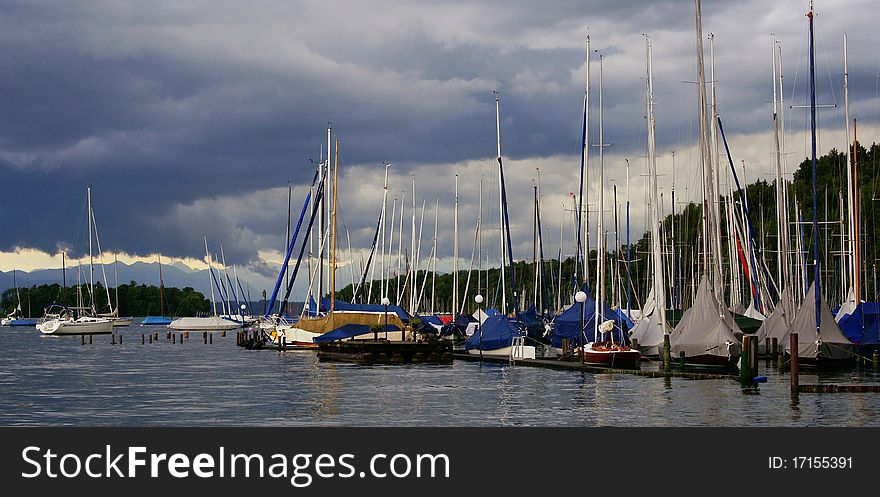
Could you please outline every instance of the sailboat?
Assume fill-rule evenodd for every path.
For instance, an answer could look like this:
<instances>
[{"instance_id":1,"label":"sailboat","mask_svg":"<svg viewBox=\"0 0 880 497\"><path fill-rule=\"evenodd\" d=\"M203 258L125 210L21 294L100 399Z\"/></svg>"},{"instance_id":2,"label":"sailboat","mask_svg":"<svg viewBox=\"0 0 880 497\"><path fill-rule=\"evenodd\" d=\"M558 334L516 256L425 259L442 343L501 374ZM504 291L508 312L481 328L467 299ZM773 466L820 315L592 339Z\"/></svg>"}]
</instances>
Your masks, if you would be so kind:
<instances>
[{"instance_id":1,"label":"sailboat","mask_svg":"<svg viewBox=\"0 0 880 497\"><path fill-rule=\"evenodd\" d=\"M70 307L60 304L51 305L45 309L44 317L35 327L44 334L54 335L76 334L105 334L112 333L113 325L111 320L97 315L95 304L92 244L94 229L94 218L92 212L91 184L88 189L88 208L87 212L89 235L89 290L91 301L90 307Z\"/></svg>"},{"instance_id":2,"label":"sailboat","mask_svg":"<svg viewBox=\"0 0 880 497\"><path fill-rule=\"evenodd\" d=\"M653 92L652 47L650 38L646 38L647 78L646 90L648 113L647 125L648 133L648 175L650 183L651 223L653 273L652 277L653 285L642 311L641 320L637 323L630 336L631 339L637 340L639 351L646 356L659 356L664 342L664 337L672 332L666 321L666 309L665 280L663 256L663 242L660 235L660 201L658 193L658 179L656 165L656 154L654 132Z\"/></svg>"},{"instance_id":3,"label":"sailboat","mask_svg":"<svg viewBox=\"0 0 880 497\"><path fill-rule=\"evenodd\" d=\"M139 325L142 326L155 325L162 326L166 326L172 323L172 318L164 316L164 284L162 274L161 256L159 254L157 258L159 269L159 292L160 314L157 316L146 316Z\"/></svg>"},{"instance_id":4,"label":"sailboat","mask_svg":"<svg viewBox=\"0 0 880 497\"><path fill-rule=\"evenodd\" d=\"M707 118L706 91L700 0L695 0L695 8L700 146L700 156L704 173L702 249L703 253L702 274L692 307L685 311L670 337L671 353L676 357L684 353L686 366L707 367L734 367L739 360L741 349L737 336L742 334L728 309L718 298L718 288L723 282L720 259L721 255L716 204L716 178L709 134L709 123Z\"/></svg>"},{"instance_id":5,"label":"sailboat","mask_svg":"<svg viewBox=\"0 0 880 497\"><path fill-rule=\"evenodd\" d=\"M17 304L13 311L0 321L0 326L8 326L12 327L17 326L34 326L37 324L37 320L30 318L24 318L22 309L20 293L16 281L16 270L13 268L13 283L16 293Z\"/></svg>"},{"instance_id":6,"label":"sailboat","mask_svg":"<svg viewBox=\"0 0 880 497\"><path fill-rule=\"evenodd\" d=\"M600 158L598 192L597 262L596 267L597 286L593 320L593 340L582 345L584 362L595 365L619 367L632 367L638 365L641 357L640 352L629 347L627 343L625 324L615 311L605 306L605 256L604 203L604 156L603 89L603 58L600 54L599 101L599 152ZM573 305L583 314L585 294L575 295L580 304ZM619 333L615 340L615 331Z\"/></svg>"},{"instance_id":7,"label":"sailboat","mask_svg":"<svg viewBox=\"0 0 880 497\"><path fill-rule=\"evenodd\" d=\"M240 328L242 324L218 316L216 312L216 304L214 297L213 286L211 286L213 316L183 317L176 319L169 324L168 328L184 331L200 331L204 332L209 331L227 331ZM211 279L208 284L214 283L213 269L211 265L211 257L208 250L207 239L205 236L205 246L209 272Z\"/></svg>"},{"instance_id":8,"label":"sailboat","mask_svg":"<svg viewBox=\"0 0 880 497\"><path fill-rule=\"evenodd\" d=\"M499 202L501 233L501 264L502 312L485 320L466 342L465 347L469 354L476 355L491 355L523 359L528 358L533 360L536 356L536 347L532 345L525 345L526 333L514 327L506 315L507 308L505 278L505 258L509 259L511 266L511 286L514 290L514 309L518 308L516 292L514 267L507 214L507 203L501 150L500 127L500 100L496 92L495 96L496 116L497 159L499 167Z\"/></svg>"},{"instance_id":9,"label":"sailboat","mask_svg":"<svg viewBox=\"0 0 880 497\"><path fill-rule=\"evenodd\" d=\"M110 319L113 324L113 327L123 327L130 326L133 318L131 317L120 317L119 314L118 279L117 267L118 263L114 254L114 265L115 287L115 308L111 308L109 313L98 314L99 317ZM109 301L109 293L108 295L108 303Z\"/></svg>"},{"instance_id":10,"label":"sailboat","mask_svg":"<svg viewBox=\"0 0 880 497\"><path fill-rule=\"evenodd\" d=\"M813 204L813 256L815 261L814 278L805 298L792 323L791 332L798 333L798 357L810 361L822 362L851 360L855 359L856 346L843 335L827 303L823 297L820 284L819 243L817 185L817 154L814 48L814 24L813 5L811 0L810 10L807 14L809 26L810 107ZM787 341L786 350L791 354L791 345Z\"/></svg>"}]
</instances>

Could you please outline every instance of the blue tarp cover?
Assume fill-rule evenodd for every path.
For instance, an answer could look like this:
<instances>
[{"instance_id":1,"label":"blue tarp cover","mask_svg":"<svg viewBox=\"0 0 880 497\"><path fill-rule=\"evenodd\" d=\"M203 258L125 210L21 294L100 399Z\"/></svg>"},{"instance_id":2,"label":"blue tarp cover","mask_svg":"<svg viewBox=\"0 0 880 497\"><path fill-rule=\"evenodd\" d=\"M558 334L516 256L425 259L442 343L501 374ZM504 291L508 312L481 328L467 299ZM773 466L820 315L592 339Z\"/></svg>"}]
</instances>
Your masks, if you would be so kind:
<instances>
[{"instance_id":1,"label":"blue tarp cover","mask_svg":"<svg viewBox=\"0 0 880 497\"><path fill-rule=\"evenodd\" d=\"M588 295L583 305L584 319L584 330L580 330L581 318L581 304L577 302L554 319L551 340L551 345L555 347L562 347L562 339L570 339L575 346L583 345L586 334L586 341L594 341L595 329L595 311L596 303L585 284L582 290ZM613 341L618 342L625 341L628 345L628 326L615 311L610 308L606 303L603 307L599 322L601 323L607 320L616 320L613 332ZM609 333L605 333L603 337L598 337L599 341L610 339Z\"/></svg>"},{"instance_id":2,"label":"blue tarp cover","mask_svg":"<svg viewBox=\"0 0 880 497\"><path fill-rule=\"evenodd\" d=\"M479 328L465 343L465 347L468 351L472 349L479 350L496 350L511 346L513 337L524 336L521 332L515 329L507 317L500 315L488 317Z\"/></svg>"},{"instance_id":3,"label":"blue tarp cover","mask_svg":"<svg viewBox=\"0 0 880 497\"><path fill-rule=\"evenodd\" d=\"M858 305L853 313L845 316L837 323L844 334L851 342L859 344L875 344L880 342L880 312L880 303L874 302L863 302Z\"/></svg>"},{"instance_id":4,"label":"blue tarp cover","mask_svg":"<svg viewBox=\"0 0 880 497\"><path fill-rule=\"evenodd\" d=\"M314 338L313 341L316 343L327 342L345 339L368 333L372 333L370 325L348 324L339 328ZM383 327L384 328L378 332L383 333L386 331L399 331L398 327L394 325L388 325L387 328Z\"/></svg>"},{"instance_id":5,"label":"blue tarp cover","mask_svg":"<svg viewBox=\"0 0 880 497\"><path fill-rule=\"evenodd\" d=\"M335 302L335 310L346 311L353 311L376 312L382 313L385 312L385 306L380 304L354 304L337 299ZM396 313L404 323L408 322L411 316L401 307L394 305L388 305L388 312ZM329 298L322 298L322 309L326 311L330 310L330 302Z\"/></svg>"}]
</instances>

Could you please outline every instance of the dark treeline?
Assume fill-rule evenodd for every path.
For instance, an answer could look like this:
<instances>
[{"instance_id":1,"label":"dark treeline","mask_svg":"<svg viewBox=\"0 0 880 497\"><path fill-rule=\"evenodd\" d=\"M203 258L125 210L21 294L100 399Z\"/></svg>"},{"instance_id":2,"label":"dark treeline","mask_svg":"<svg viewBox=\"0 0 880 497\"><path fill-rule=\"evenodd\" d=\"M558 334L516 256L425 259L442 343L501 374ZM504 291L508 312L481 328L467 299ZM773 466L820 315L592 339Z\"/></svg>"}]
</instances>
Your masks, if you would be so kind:
<instances>
[{"instance_id":1,"label":"dark treeline","mask_svg":"<svg viewBox=\"0 0 880 497\"><path fill-rule=\"evenodd\" d=\"M841 302L840 274L841 234L841 203L846 206L846 154L834 149L817 160L817 191L821 274L823 291L830 302ZM688 307L694 290L694 276L702 272L702 206L691 203L665 216L662 226L669 306L675 308ZM874 144L868 149L858 144L855 156L858 160L857 176L859 203L862 288L864 300L877 299L875 268L880 254L880 227L875 218L880 169L880 145ZM612 228L608 237L606 298L616 305L627 306L627 252L629 256L630 291L629 297L631 308L639 308L646 297L650 284L651 234L646 233L628 247L621 242L619 258ZM762 251L769 275L776 280L778 258L776 248L778 232L776 209L776 182L758 179L745 187L750 219L758 247ZM576 268L574 258L566 258L561 264L555 259L545 260L538 292L538 308L554 309L571 303L582 270ZM484 296L482 307L501 308L500 270L494 268L473 273L468 291L464 296L468 270L459 273L459 308L464 301L464 312L472 312L477 308L473 298L478 292ZM420 312L449 312L452 308L453 274L433 274L419 271ZM798 167L789 183L790 221L797 222L799 213L807 224L813 217L812 162L806 158ZM540 264L521 260L515 263L518 307L524 308L535 301L535 270ZM810 281L813 273L812 252L814 234L812 225L791 224L792 250L797 229L803 228L803 249ZM359 290L358 300L377 303L382 299L378 280ZM394 304L399 292L405 309L409 290L402 276L400 292L396 279L390 279L388 295ZM588 258L589 288L595 294L596 250L591 250ZM727 255L728 242L726 229L722 229L722 255L725 274L731 270ZM514 309L509 268L506 274L508 310ZM352 286L348 285L337 292L337 298L352 301ZM737 169L740 185L755 178L743 178L742 169ZM748 302L748 285L744 282L742 300ZM672 211L671 199L666 197L664 211ZM727 174L728 162L721 161L721 174ZM720 211L722 227L727 226L723 207ZM741 193L733 191L733 201L738 204ZM744 276L738 262L732 268ZM720 196L722 205L728 201L727 196ZM434 287L434 299L432 307L432 279ZM676 275L672 279L673 260ZM545 246L545 253L552 247Z\"/></svg>"},{"instance_id":2,"label":"dark treeline","mask_svg":"<svg viewBox=\"0 0 880 497\"><path fill-rule=\"evenodd\" d=\"M25 316L42 317L44 308L53 303L59 303L70 306L78 305L78 290L76 286L63 288L58 284L23 287L18 290L21 300L22 311ZM133 281L128 284L123 284L118 286L119 316L143 316L160 314L159 288L155 286L140 284ZM199 292L190 287L183 288L165 287L162 292L165 299L163 306L165 316L193 316L210 312L210 302ZM16 307L18 298L14 287L3 291L0 307L8 314ZM98 282L95 286L95 303L99 312L108 312L107 290ZM90 301L88 284L79 286L79 291L87 307ZM116 289L110 288L110 298L115 308L116 302Z\"/></svg>"}]
</instances>

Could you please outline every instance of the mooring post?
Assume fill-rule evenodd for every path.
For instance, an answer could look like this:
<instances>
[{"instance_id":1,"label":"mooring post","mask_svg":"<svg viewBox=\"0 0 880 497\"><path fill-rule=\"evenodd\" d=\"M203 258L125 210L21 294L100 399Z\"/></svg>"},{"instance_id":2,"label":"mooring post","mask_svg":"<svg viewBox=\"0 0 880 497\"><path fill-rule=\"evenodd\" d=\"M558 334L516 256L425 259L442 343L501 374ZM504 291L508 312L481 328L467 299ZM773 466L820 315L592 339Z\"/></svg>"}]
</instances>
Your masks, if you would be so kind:
<instances>
[{"instance_id":1,"label":"mooring post","mask_svg":"<svg viewBox=\"0 0 880 497\"><path fill-rule=\"evenodd\" d=\"M146 342L145 338L145 334L142 333L142 344L143 346Z\"/></svg>"},{"instance_id":2,"label":"mooring post","mask_svg":"<svg viewBox=\"0 0 880 497\"><path fill-rule=\"evenodd\" d=\"M168 331L170 332L167 332L166 337L168 339L172 339L172 332Z\"/></svg>"},{"instance_id":3,"label":"mooring post","mask_svg":"<svg viewBox=\"0 0 880 497\"><path fill-rule=\"evenodd\" d=\"M179 342L182 344L183 344L185 336L187 336L183 333L181 333Z\"/></svg>"},{"instance_id":4,"label":"mooring post","mask_svg":"<svg viewBox=\"0 0 880 497\"><path fill-rule=\"evenodd\" d=\"M758 373L758 345L759 341L757 336L752 336L750 340L750 353L751 357L750 366L751 372L756 376Z\"/></svg>"},{"instance_id":5,"label":"mooring post","mask_svg":"<svg viewBox=\"0 0 880 497\"><path fill-rule=\"evenodd\" d=\"M679 366L683 371L685 367L685 351L681 351L679 357Z\"/></svg>"},{"instance_id":6,"label":"mooring post","mask_svg":"<svg viewBox=\"0 0 880 497\"><path fill-rule=\"evenodd\" d=\"M872 364L874 371L876 371L880 370L880 351L875 350L873 353L872 358Z\"/></svg>"},{"instance_id":7,"label":"mooring post","mask_svg":"<svg viewBox=\"0 0 880 497\"><path fill-rule=\"evenodd\" d=\"M792 332L790 335L790 358L791 394L793 403L797 403L798 399L798 383L799 379L798 358L798 333Z\"/></svg>"},{"instance_id":8,"label":"mooring post","mask_svg":"<svg viewBox=\"0 0 880 497\"><path fill-rule=\"evenodd\" d=\"M631 341L633 350L639 350L638 343L638 339L633 338Z\"/></svg>"},{"instance_id":9,"label":"mooring post","mask_svg":"<svg viewBox=\"0 0 880 497\"><path fill-rule=\"evenodd\" d=\"M221 333L221 337L225 337L226 336L226 332L224 329Z\"/></svg>"},{"instance_id":10,"label":"mooring post","mask_svg":"<svg viewBox=\"0 0 880 497\"><path fill-rule=\"evenodd\" d=\"M116 337L115 333L111 332L112 341L111 344L113 345L117 344L116 343L115 337Z\"/></svg>"},{"instance_id":11,"label":"mooring post","mask_svg":"<svg viewBox=\"0 0 880 497\"><path fill-rule=\"evenodd\" d=\"M771 345L771 340L769 337L765 338L765 360L768 367L773 357L773 354L770 349Z\"/></svg>"},{"instance_id":12,"label":"mooring post","mask_svg":"<svg viewBox=\"0 0 880 497\"><path fill-rule=\"evenodd\" d=\"M83 335L85 334L81 335L81 343L82 341L81 345L85 345L85 335Z\"/></svg>"},{"instance_id":13,"label":"mooring post","mask_svg":"<svg viewBox=\"0 0 880 497\"><path fill-rule=\"evenodd\" d=\"M664 334L663 351L663 363L664 371L668 372L671 367L671 350L670 339L668 334Z\"/></svg>"},{"instance_id":14,"label":"mooring post","mask_svg":"<svg viewBox=\"0 0 880 497\"><path fill-rule=\"evenodd\" d=\"M207 344L207 332L203 332L203 343L206 344Z\"/></svg>"},{"instance_id":15,"label":"mooring post","mask_svg":"<svg viewBox=\"0 0 880 497\"><path fill-rule=\"evenodd\" d=\"M176 344L176 335L171 335L172 343L175 344Z\"/></svg>"},{"instance_id":16,"label":"mooring post","mask_svg":"<svg viewBox=\"0 0 880 497\"><path fill-rule=\"evenodd\" d=\"M750 383L751 374L749 360L749 355L750 335L744 335L740 358L741 386L745 389Z\"/></svg>"},{"instance_id":17,"label":"mooring post","mask_svg":"<svg viewBox=\"0 0 880 497\"><path fill-rule=\"evenodd\" d=\"M209 334L208 337L209 344L212 344L212 338L213 334Z\"/></svg>"},{"instance_id":18,"label":"mooring post","mask_svg":"<svg viewBox=\"0 0 880 497\"><path fill-rule=\"evenodd\" d=\"M89 338L89 344L91 345L93 343L92 340L92 336L90 333Z\"/></svg>"},{"instance_id":19,"label":"mooring post","mask_svg":"<svg viewBox=\"0 0 880 497\"><path fill-rule=\"evenodd\" d=\"M121 332L119 335L119 344L122 345L123 341L123 335Z\"/></svg>"},{"instance_id":20,"label":"mooring post","mask_svg":"<svg viewBox=\"0 0 880 497\"><path fill-rule=\"evenodd\" d=\"M149 337L149 344L152 344L153 342L153 334L150 334Z\"/></svg>"},{"instance_id":21,"label":"mooring post","mask_svg":"<svg viewBox=\"0 0 880 497\"><path fill-rule=\"evenodd\" d=\"M771 360L775 358L778 354L778 341L777 337L773 337L771 340L771 348L768 352L770 355ZM778 365L781 367L781 364Z\"/></svg>"}]
</instances>

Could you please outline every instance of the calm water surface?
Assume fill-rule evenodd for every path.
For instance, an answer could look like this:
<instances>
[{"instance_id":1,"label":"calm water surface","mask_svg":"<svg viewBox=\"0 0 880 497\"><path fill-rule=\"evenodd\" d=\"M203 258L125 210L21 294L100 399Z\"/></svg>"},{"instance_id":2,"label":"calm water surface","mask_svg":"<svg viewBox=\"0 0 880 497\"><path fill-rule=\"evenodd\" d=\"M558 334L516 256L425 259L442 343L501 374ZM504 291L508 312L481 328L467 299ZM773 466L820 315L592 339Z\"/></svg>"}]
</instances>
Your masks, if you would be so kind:
<instances>
[{"instance_id":1,"label":"calm water surface","mask_svg":"<svg viewBox=\"0 0 880 497\"><path fill-rule=\"evenodd\" d=\"M249 351L235 346L235 333L216 334L212 345L205 345L199 332L182 344L166 340L164 327L138 327L122 328L123 345L111 345L110 335L93 336L93 345L81 345L80 337L45 337L33 328L0 328L0 425L173 426L269 425L284 426L746 426L880 426L880 394L801 394L799 405L792 407L789 396L789 377L762 363L760 373L770 377L757 393L744 393L736 380L700 380L649 378L630 375L608 375L461 361L446 365L366 366L318 361L313 351ZM852 367L830 372L801 374L801 383L880 383L880 373ZM160 332L159 343L141 345L141 333ZM643 363L643 370L657 365Z\"/></svg>"}]
</instances>

